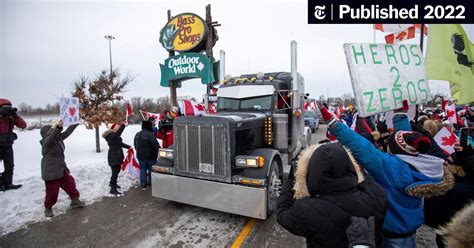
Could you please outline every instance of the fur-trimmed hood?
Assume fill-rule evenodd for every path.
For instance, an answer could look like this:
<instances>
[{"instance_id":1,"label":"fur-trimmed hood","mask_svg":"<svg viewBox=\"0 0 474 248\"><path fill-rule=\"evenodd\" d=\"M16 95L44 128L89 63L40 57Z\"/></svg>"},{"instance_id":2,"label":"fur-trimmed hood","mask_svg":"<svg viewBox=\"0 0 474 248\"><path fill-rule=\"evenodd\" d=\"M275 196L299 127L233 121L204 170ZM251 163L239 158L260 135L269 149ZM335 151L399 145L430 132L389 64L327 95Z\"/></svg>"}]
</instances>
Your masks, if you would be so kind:
<instances>
[{"instance_id":1,"label":"fur-trimmed hood","mask_svg":"<svg viewBox=\"0 0 474 248\"><path fill-rule=\"evenodd\" d=\"M436 230L437 234L444 236L444 240L446 247L455 248L461 248L474 247L474 237L473 233L474 227L474 202L469 203L463 209L456 213L456 214L446 226Z\"/></svg>"},{"instance_id":2,"label":"fur-trimmed hood","mask_svg":"<svg viewBox=\"0 0 474 248\"><path fill-rule=\"evenodd\" d=\"M115 131L112 129L107 129L107 130L103 132L102 137L105 138L109 135Z\"/></svg>"},{"instance_id":3,"label":"fur-trimmed hood","mask_svg":"<svg viewBox=\"0 0 474 248\"><path fill-rule=\"evenodd\" d=\"M337 192L339 186L344 187L351 187L355 188L357 184L363 181L364 177L360 167L352 156L350 152L346 150L339 144L333 143L334 144L318 145L313 145L309 147L300 154L298 161L297 169L295 177L296 179L294 187L295 193L294 195L296 199L300 199L316 195L321 190L316 187L327 188L323 191L330 191L333 189L327 189L328 186L335 186L333 191ZM308 173L313 176L310 178L308 177ZM338 162L338 164L333 164Z\"/></svg>"}]
</instances>

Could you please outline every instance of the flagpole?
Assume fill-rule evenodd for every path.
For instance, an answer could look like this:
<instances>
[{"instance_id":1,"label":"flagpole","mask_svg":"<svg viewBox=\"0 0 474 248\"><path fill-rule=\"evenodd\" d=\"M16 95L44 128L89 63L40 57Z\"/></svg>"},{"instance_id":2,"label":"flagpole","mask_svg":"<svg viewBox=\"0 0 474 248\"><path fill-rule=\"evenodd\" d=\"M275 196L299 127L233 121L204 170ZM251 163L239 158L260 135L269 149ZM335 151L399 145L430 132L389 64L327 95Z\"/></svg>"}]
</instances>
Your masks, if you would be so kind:
<instances>
[{"instance_id":1,"label":"flagpole","mask_svg":"<svg viewBox=\"0 0 474 248\"><path fill-rule=\"evenodd\" d=\"M373 24L373 43L377 42L376 41L376 35L375 24Z\"/></svg>"},{"instance_id":2,"label":"flagpole","mask_svg":"<svg viewBox=\"0 0 474 248\"><path fill-rule=\"evenodd\" d=\"M141 115L143 120L145 120L142 110L139 110L139 111Z\"/></svg>"},{"instance_id":3,"label":"flagpole","mask_svg":"<svg viewBox=\"0 0 474 248\"><path fill-rule=\"evenodd\" d=\"M420 49L422 54L421 54L424 58L423 53L423 48L424 38L425 24L423 23L421 23L420 34ZM416 104L415 115L415 117L414 122L416 123L418 122L419 108L419 104Z\"/></svg>"}]
</instances>

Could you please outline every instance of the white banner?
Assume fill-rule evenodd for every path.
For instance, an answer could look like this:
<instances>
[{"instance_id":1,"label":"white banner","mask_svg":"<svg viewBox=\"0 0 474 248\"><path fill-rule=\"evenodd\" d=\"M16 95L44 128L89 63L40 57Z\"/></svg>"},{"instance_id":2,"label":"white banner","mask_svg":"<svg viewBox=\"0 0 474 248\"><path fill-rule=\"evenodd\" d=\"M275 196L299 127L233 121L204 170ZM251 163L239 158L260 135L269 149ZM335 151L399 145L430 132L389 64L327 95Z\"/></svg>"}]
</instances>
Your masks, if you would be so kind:
<instances>
[{"instance_id":1,"label":"white banner","mask_svg":"<svg viewBox=\"0 0 474 248\"><path fill-rule=\"evenodd\" d=\"M412 44L403 44L399 45L387 44L344 44L344 49L347 61L354 93L360 115L364 117L395 109L402 107L403 100L408 100L409 105L415 105L429 101L431 98L423 63L423 56L418 45Z\"/></svg>"},{"instance_id":2,"label":"white banner","mask_svg":"<svg viewBox=\"0 0 474 248\"><path fill-rule=\"evenodd\" d=\"M61 96L59 106L60 104L60 117L63 122L63 126L68 126L76 124L79 124L80 120L79 113L79 99L76 97L62 97Z\"/></svg>"}]
</instances>

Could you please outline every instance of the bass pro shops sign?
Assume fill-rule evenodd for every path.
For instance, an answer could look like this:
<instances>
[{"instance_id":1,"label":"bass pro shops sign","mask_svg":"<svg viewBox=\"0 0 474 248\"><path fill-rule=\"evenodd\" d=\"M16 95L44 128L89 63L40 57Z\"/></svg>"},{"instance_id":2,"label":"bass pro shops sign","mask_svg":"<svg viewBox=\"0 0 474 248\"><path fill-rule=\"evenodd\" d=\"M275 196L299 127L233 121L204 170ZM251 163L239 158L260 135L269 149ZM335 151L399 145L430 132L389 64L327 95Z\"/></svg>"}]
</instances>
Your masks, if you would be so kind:
<instances>
[{"instance_id":1,"label":"bass pro shops sign","mask_svg":"<svg viewBox=\"0 0 474 248\"><path fill-rule=\"evenodd\" d=\"M186 79L197 78L201 78L202 84L208 84L214 82L214 78L218 75L214 75L215 69L218 65L214 62L213 58L209 58L203 54L197 53L186 53L170 57L164 61L164 64L160 64L161 74L161 81L160 85L164 87L170 87L170 82L179 82ZM180 87L179 83L177 86Z\"/></svg>"},{"instance_id":2,"label":"bass pro shops sign","mask_svg":"<svg viewBox=\"0 0 474 248\"><path fill-rule=\"evenodd\" d=\"M200 52L204 50L208 29L207 25L201 17L191 13L184 13L172 18L160 31L160 42L166 50L180 52Z\"/></svg>"}]
</instances>

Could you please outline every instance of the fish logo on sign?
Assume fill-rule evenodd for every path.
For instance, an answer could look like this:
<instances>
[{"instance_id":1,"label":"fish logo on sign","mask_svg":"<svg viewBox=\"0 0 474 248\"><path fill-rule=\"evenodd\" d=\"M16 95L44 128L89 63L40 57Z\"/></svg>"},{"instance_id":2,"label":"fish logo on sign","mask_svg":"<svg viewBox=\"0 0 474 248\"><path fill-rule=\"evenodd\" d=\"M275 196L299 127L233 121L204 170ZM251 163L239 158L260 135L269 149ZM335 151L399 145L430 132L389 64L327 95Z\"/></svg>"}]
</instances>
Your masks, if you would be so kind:
<instances>
[{"instance_id":1,"label":"fish logo on sign","mask_svg":"<svg viewBox=\"0 0 474 248\"><path fill-rule=\"evenodd\" d=\"M326 6L322 5L324 6L315 6L315 10L314 15L316 19L321 20L325 18L326 17L325 10Z\"/></svg>"}]
</instances>

